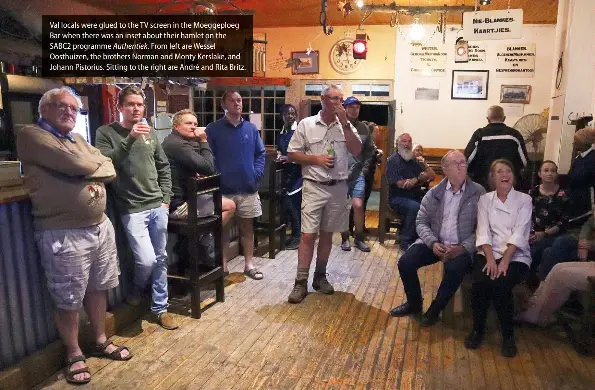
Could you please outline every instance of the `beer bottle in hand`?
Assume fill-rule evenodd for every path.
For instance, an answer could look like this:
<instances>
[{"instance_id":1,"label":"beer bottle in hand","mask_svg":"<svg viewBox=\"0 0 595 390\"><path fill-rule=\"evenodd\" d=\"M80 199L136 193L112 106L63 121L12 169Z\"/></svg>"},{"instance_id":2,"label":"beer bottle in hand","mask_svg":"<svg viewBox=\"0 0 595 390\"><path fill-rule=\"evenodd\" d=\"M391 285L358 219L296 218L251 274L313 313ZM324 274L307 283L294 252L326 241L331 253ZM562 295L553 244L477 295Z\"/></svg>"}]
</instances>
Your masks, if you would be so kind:
<instances>
[{"instance_id":1,"label":"beer bottle in hand","mask_svg":"<svg viewBox=\"0 0 595 390\"><path fill-rule=\"evenodd\" d=\"M327 154L336 158L336 153L334 147L334 141L331 141L330 144L329 148L327 150ZM334 161L332 165L330 168L334 168Z\"/></svg>"}]
</instances>

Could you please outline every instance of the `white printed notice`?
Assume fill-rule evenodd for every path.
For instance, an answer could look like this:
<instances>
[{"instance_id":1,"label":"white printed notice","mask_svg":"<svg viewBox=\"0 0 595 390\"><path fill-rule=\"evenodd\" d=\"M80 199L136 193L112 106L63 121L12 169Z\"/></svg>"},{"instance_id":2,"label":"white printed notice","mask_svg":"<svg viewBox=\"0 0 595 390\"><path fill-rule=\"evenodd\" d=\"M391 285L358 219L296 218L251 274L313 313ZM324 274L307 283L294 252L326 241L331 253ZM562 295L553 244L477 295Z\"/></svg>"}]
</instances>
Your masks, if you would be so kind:
<instances>
[{"instance_id":1,"label":"white printed notice","mask_svg":"<svg viewBox=\"0 0 595 390\"><path fill-rule=\"evenodd\" d=\"M425 45L418 43L412 43L410 55L411 61L411 74L419 76L446 76L447 60L447 49L445 45Z\"/></svg>"},{"instance_id":2,"label":"white printed notice","mask_svg":"<svg viewBox=\"0 0 595 390\"><path fill-rule=\"evenodd\" d=\"M470 44L468 47L468 62L471 63L485 63L486 61L486 46L483 44Z\"/></svg>"},{"instance_id":3,"label":"white printed notice","mask_svg":"<svg viewBox=\"0 0 595 390\"><path fill-rule=\"evenodd\" d=\"M468 41L495 40L522 38L523 16L523 9L511 9L509 10L503 10L468 12L463 13L463 37Z\"/></svg>"},{"instance_id":4,"label":"white printed notice","mask_svg":"<svg viewBox=\"0 0 595 390\"><path fill-rule=\"evenodd\" d=\"M535 71L535 66L536 44L521 44L519 45L498 45L496 56L496 77L505 78L530 78L534 77Z\"/></svg>"}]
</instances>

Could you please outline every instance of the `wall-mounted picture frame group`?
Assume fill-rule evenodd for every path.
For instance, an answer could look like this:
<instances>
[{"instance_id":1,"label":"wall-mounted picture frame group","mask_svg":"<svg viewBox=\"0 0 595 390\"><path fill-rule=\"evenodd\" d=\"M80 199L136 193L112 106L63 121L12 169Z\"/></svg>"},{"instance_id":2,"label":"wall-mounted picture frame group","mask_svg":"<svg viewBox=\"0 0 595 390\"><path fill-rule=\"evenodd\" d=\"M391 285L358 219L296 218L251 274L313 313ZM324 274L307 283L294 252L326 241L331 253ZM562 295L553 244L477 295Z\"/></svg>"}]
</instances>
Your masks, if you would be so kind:
<instances>
[{"instance_id":1,"label":"wall-mounted picture frame group","mask_svg":"<svg viewBox=\"0 0 595 390\"><path fill-rule=\"evenodd\" d=\"M500 99L500 103L514 103L529 104L531 99L531 95L532 89L531 85L501 85Z\"/></svg>"},{"instance_id":2,"label":"wall-mounted picture frame group","mask_svg":"<svg viewBox=\"0 0 595 390\"><path fill-rule=\"evenodd\" d=\"M488 96L489 74L489 70L453 70L452 73L451 99L460 100L487 100Z\"/></svg>"},{"instance_id":3,"label":"wall-mounted picture frame group","mask_svg":"<svg viewBox=\"0 0 595 390\"><path fill-rule=\"evenodd\" d=\"M292 66L292 75L303 74L319 74L319 51L310 51L309 53L305 51L301 51L297 52L291 52Z\"/></svg>"}]
</instances>

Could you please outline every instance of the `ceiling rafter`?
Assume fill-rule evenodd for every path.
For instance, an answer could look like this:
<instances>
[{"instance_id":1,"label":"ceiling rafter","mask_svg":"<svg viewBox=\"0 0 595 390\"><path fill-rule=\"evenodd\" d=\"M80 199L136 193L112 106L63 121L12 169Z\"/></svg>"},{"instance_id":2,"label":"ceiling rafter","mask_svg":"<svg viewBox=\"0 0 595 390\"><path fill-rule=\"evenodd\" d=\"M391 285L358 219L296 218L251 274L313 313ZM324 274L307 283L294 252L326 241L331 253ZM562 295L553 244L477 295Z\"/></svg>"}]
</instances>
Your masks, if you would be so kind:
<instances>
[{"instance_id":1,"label":"ceiling rafter","mask_svg":"<svg viewBox=\"0 0 595 390\"><path fill-rule=\"evenodd\" d=\"M258 28L273 27L283 27L320 26L320 8L321 0L232 0L232 4L227 0L206 0L216 6L218 14L240 9L249 14L254 12L254 26ZM333 26L358 26L366 15L366 25L390 25L391 20L394 10L380 12L376 9L368 16L363 12L366 7L397 7L429 6L441 8L445 5L450 6L474 6L475 0L363 0L365 6L361 9L356 7L347 17L343 16L341 11L337 9L337 0L328 0L328 25ZM188 14L188 8L196 2L191 0L78 0L77 1L113 11L119 14L155 14L165 3L166 9L161 14ZM558 0L510 0L510 8L522 8L524 12L524 21L528 24L556 24ZM481 6L482 10L507 9L509 0L493 0L489 6ZM446 16L446 23L460 24L462 20L460 12L448 12ZM424 16L424 22L431 23L438 23L440 15L435 12L430 15ZM414 16L401 14L399 24L408 24L414 22Z\"/></svg>"}]
</instances>

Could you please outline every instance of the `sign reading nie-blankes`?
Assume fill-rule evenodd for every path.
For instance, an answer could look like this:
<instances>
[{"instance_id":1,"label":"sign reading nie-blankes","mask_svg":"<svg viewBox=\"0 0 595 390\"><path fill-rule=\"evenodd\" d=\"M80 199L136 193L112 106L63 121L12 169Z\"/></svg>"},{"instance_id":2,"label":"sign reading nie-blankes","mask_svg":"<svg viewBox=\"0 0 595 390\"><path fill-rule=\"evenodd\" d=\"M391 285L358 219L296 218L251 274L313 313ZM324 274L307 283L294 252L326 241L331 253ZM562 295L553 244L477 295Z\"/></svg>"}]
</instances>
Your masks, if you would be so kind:
<instances>
[{"instance_id":1,"label":"sign reading nie-blankes","mask_svg":"<svg viewBox=\"0 0 595 390\"><path fill-rule=\"evenodd\" d=\"M523 18L523 9L511 9L509 10L503 10L468 12L463 13L463 36L466 41L494 40L513 39L522 37Z\"/></svg>"}]
</instances>

